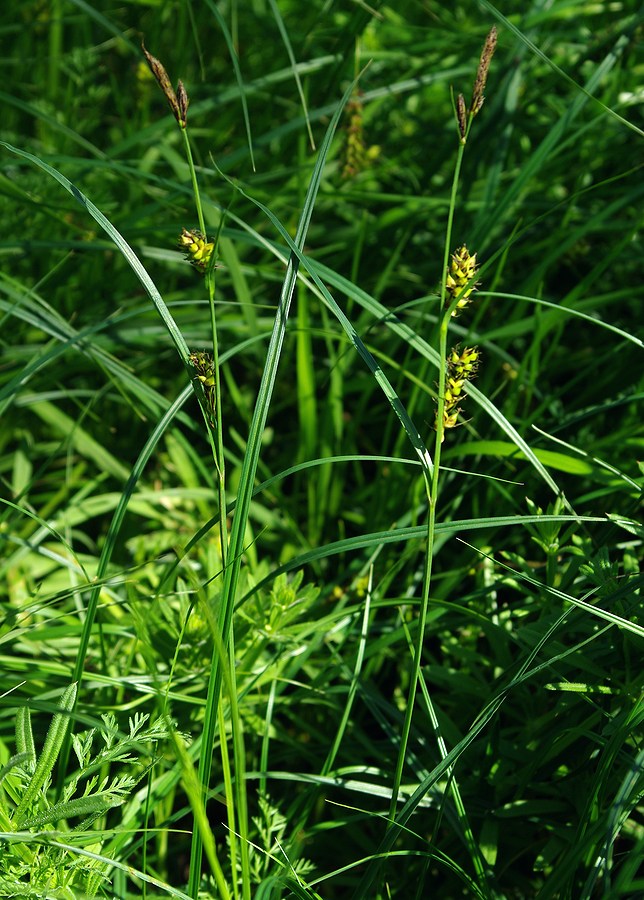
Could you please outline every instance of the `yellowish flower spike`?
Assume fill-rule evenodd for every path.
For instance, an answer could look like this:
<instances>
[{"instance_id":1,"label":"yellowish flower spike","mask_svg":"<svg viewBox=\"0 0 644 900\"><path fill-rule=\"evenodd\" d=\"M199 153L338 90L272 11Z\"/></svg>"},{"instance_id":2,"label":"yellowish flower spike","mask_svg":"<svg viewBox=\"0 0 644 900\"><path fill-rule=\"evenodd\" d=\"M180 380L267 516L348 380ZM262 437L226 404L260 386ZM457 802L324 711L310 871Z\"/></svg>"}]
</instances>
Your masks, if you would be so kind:
<instances>
[{"instance_id":1,"label":"yellowish flower spike","mask_svg":"<svg viewBox=\"0 0 644 900\"><path fill-rule=\"evenodd\" d=\"M457 346L448 353L446 362L447 368L442 419L443 439L445 430L456 427L458 423L458 417L462 410L456 405L463 397L463 390L467 382L475 376L478 365L480 355L477 347L461 349ZM438 412L435 421L435 428L438 429Z\"/></svg>"},{"instance_id":2,"label":"yellowish flower spike","mask_svg":"<svg viewBox=\"0 0 644 900\"><path fill-rule=\"evenodd\" d=\"M458 312L471 302L472 295L476 288L475 278L479 268L477 264L476 254L470 254L467 248L464 244L452 254L450 265L446 274L446 296L445 303L447 307L458 297L457 307L451 312L454 317Z\"/></svg>"},{"instance_id":3,"label":"yellowish flower spike","mask_svg":"<svg viewBox=\"0 0 644 900\"><path fill-rule=\"evenodd\" d=\"M189 230L183 228L178 240L178 245L186 254L185 258L191 262L195 268L202 272L206 271L209 265L214 249L214 243L208 241L206 237L199 231L195 229Z\"/></svg>"}]
</instances>

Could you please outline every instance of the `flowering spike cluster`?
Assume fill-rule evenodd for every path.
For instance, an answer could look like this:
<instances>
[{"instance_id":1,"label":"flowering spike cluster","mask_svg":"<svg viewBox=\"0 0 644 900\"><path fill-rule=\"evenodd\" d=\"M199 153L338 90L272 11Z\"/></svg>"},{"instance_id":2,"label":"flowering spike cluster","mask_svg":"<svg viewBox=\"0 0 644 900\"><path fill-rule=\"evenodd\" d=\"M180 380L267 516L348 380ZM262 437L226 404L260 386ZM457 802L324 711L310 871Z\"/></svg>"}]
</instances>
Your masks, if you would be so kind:
<instances>
[{"instance_id":1,"label":"flowering spike cluster","mask_svg":"<svg viewBox=\"0 0 644 900\"><path fill-rule=\"evenodd\" d=\"M215 399L216 395L215 388L215 375L213 358L207 352L201 351L195 351L190 354L189 360L196 373L195 377L201 384L203 388L207 406L207 408L211 423L214 424L215 418Z\"/></svg>"},{"instance_id":2,"label":"flowering spike cluster","mask_svg":"<svg viewBox=\"0 0 644 900\"><path fill-rule=\"evenodd\" d=\"M214 243L208 241L206 237L198 230L194 229L190 230L183 228L178 240L178 247L186 253L185 258L190 261L195 268L203 273L207 270L211 260L214 249Z\"/></svg>"},{"instance_id":3,"label":"flowering spike cluster","mask_svg":"<svg viewBox=\"0 0 644 900\"><path fill-rule=\"evenodd\" d=\"M464 244L452 254L451 262L446 274L446 290L445 307L449 307L454 300L458 298L457 304L451 315L454 316L471 302L472 295L476 288L474 281L479 268L477 264L476 254L470 254L467 248Z\"/></svg>"},{"instance_id":4,"label":"flowering spike cluster","mask_svg":"<svg viewBox=\"0 0 644 900\"><path fill-rule=\"evenodd\" d=\"M183 82L179 81L176 92L173 88L166 70L162 63L148 52L142 43L142 49L151 71L154 76L166 99L181 129L185 129L187 125L187 112L189 101Z\"/></svg>"},{"instance_id":5,"label":"flowering spike cluster","mask_svg":"<svg viewBox=\"0 0 644 900\"><path fill-rule=\"evenodd\" d=\"M444 430L456 427L461 408L457 404L462 398L464 385L475 376L478 367L479 357L478 348L474 347L470 348L466 347L462 352L457 346L448 354L443 413L443 433L442 437L444 441ZM434 425L438 429L438 414Z\"/></svg>"}]
</instances>

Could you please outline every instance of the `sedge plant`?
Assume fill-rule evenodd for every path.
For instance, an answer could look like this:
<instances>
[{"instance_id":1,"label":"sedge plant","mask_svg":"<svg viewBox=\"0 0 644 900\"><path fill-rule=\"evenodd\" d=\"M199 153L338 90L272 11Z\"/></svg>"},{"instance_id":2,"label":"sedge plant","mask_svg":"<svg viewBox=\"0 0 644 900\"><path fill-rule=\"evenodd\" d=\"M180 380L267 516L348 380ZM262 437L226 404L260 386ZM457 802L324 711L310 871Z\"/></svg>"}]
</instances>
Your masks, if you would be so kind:
<instances>
[{"instance_id":1,"label":"sedge plant","mask_svg":"<svg viewBox=\"0 0 644 900\"><path fill-rule=\"evenodd\" d=\"M470 104L467 109L462 93L458 95L456 106L457 129L459 138L446 231L443 272L439 294L438 373L437 402L433 467L430 478L426 477L428 508L425 565L416 643L413 656L411 676L397 762L394 774L389 815L390 823L394 823L420 676L420 670L431 586L432 564L436 534L436 514L439 491L441 449L448 430L456 427L461 410L458 404L478 367L479 353L477 347L456 347L448 350L449 325L453 318L471 303L475 293L478 268L476 256L463 245L450 256L454 214L458 196L459 176L468 136L474 119L483 105L485 87L497 39L497 31L493 26L486 39L479 63ZM452 788L460 811L463 816L465 811L459 801L457 784L452 780ZM465 829L473 848L473 840L470 829ZM473 859L480 862L480 855L474 850ZM444 744L439 740L443 757L445 753ZM483 868L479 868L479 875L483 875Z\"/></svg>"},{"instance_id":2,"label":"sedge plant","mask_svg":"<svg viewBox=\"0 0 644 900\"><path fill-rule=\"evenodd\" d=\"M222 766L225 773L230 771L225 744L224 717L220 700L224 678L224 666L228 665L229 699L233 724L234 786L235 805L228 804L231 853L238 846L243 900L250 900L251 893L247 809L243 738L236 709L235 654L232 625L251 498L253 493L262 435L265 427L299 267L299 260L311 218L324 164L341 114L354 89L354 84L350 85L332 117L320 149L304 204L275 319L249 433L229 540L226 548L226 499L220 392L221 381L212 273L216 251L216 241L209 241L206 234L197 178L187 133L187 97L181 81L175 93L163 65L144 50L152 71L167 100L184 137L186 152L199 219L200 230L182 230L178 243L194 267L205 273L210 304L213 347L212 357L205 351L195 351L188 357L194 369L219 480L219 505L222 575L221 598L216 630L213 636L213 652L199 762L198 781L204 793L208 790L217 727L222 749ZM192 897L197 898L200 883L203 837L200 818L196 816L192 839L188 891ZM226 889L219 879L219 890Z\"/></svg>"}]
</instances>

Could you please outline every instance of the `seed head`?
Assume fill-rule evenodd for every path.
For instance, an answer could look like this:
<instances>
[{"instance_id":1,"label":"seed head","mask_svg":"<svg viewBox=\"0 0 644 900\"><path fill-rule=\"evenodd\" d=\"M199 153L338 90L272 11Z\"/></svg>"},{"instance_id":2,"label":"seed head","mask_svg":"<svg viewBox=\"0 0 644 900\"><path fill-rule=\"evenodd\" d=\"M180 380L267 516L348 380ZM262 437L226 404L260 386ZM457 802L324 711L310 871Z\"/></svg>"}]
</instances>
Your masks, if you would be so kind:
<instances>
[{"instance_id":1,"label":"seed head","mask_svg":"<svg viewBox=\"0 0 644 900\"><path fill-rule=\"evenodd\" d=\"M462 352L458 346L452 350L448 358L448 365L451 376L464 381L473 377L477 369L480 355L477 347L469 348L466 347Z\"/></svg>"}]
</instances>

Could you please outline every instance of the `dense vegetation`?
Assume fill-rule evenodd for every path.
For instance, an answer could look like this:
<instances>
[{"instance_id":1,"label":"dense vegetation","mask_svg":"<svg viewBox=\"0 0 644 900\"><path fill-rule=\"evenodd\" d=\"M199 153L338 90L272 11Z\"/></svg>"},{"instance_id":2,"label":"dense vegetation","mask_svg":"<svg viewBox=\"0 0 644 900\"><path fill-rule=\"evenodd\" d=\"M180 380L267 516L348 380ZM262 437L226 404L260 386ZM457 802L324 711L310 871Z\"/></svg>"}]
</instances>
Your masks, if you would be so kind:
<instances>
[{"instance_id":1,"label":"dense vegetation","mask_svg":"<svg viewBox=\"0 0 644 900\"><path fill-rule=\"evenodd\" d=\"M1 191L0 542L0 897L357 898L616 898L644 896L643 604L641 567L642 413L642 12L630 2L380 2L277 0L28 1L3 6ZM166 99L144 56L141 43L166 68Z\"/></svg>"}]
</instances>

